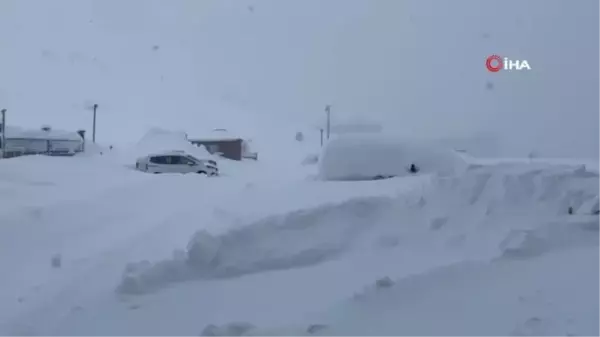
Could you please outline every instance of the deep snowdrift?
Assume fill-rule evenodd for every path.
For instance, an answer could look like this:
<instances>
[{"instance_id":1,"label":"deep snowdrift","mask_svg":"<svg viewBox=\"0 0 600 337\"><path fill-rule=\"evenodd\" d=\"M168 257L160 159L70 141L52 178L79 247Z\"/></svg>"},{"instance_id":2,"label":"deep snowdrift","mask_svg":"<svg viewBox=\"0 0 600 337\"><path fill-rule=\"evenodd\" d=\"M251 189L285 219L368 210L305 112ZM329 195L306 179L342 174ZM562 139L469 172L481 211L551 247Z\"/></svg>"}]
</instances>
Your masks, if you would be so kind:
<instances>
[{"instance_id":1,"label":"deep snowdrift","mask_svg":"<svg viewBox=\"0 0 600 337\"><path fill-rule=\"evenodd\" d=\"M579 259L581 269L589 270L590 277L598 272L598 217L592 214L569 214L568 209L583 210L582 206L597 201L599 176L580 167L548 165L501 164L492 166L472 166L463 175L454 177L433 177L428 184L397 197L361 198L261 220L237 230L215 235L205 231L199 232L191 239L186 251L178 251L173 258L155 263L145 262L128 266L118 290L125 294L140 294L185 281L217 278L221 279L273 270L287 270L298 267L310 267L305 273L318 273L326 284L333 284L325 278L339 274L345 284L341 289L383 276L401 280L410 275L425 273L422 293L435 290L470 296L468 288L461 293L455 287L462 287L460 282L444 285L446 277L426 276L429 270L466 261L480 261L472 267L465 267L465 278L472 274L472 287L486 293L486 280L502 274L506 281L491 284L489 289L498 290L498 300L492 292L488 301L495 302L507 296L519 297L518 289L527 289L526 295L534 284L532 277L546 274L547 289L565 289L561 295L547 297L556 303L542 310L552 311L552 317L561 316L559 309L562 303L570 308L578 333L595 334L589 310L597 307L597 279L574 283L574 279L555 277L557 272L546 268L557 254L557 262L569 260L568 251L579 248L586 257ZM404 334L429 333L427 313L437 312L435 308L446 305L445 297L415 297L410 301L418 307L422 316L411 316L417 323L405 326L395 324L395 315L368 316L360 303L349 305L347 310L357 312L350 323L336 315L345 305L322 318L331 333L349 334L356 325L366 334ZM509 334L526 329L532 324L545 334L564 333L565 326L536 318L533 308L521 322L498 318L496 324L485 330L486 324L473 324L467 315L453 315L452 326L440 325L456 333ZM389 300L377 311L403 312L412 306L400 301ZM589 296L584 305L587 311L573 310L573 303L581 299L582 294ZM332 300L333 289L313 289L322 292L319 296ZM448 271L450 279L460 278L462 267ZM301 334L306 332L292 328L287 333L277 329L275 333ZM473 302L469 310L474 311L484 302ZM511 310L510 303L502 302L502 310ZM399 286L397 293L411 292ZM232 333L226 326L221 328L224 333ZM207 329L218 334L219 327ZM259 329L258 334L273 332ZM301 292L301 285L291 285ZM430 330L440 334L445 330ZM438 315L431 319L443 319Z\"/></svg>"},{"instance_id":2,"label":"deep snowdrift","mask_svg":"<svg viewBox=\"0 0 600 337\"><path fill-rule=\"evenodd\" d=\"M273 179L269 171L258 176L199 179L195 176L148 175L126 169L102 156L82 158L28 157L5 161L0 166L0 193L6 197L0 207L0 268L12 271L0 279L0 330L10 334L73 335L161 335L234 334L241 332L264 334L306 334L309 326L313 334L344 334L354 330L369 334L445 333L517 334L535 331L551 334L597 334L597 309L598 235L598 174L577 166L519 163L470 166L463 174L450 176L422 175L370 182L328 182L318 181ZM51 268L51 258L57 253L62 254L62 268ZM464 307L464 315L446 308L460 300ZM482 310L490 301L498 303L498 311ZM412 319L398 326L396 312ZM417 277L417 288L406 277ZM435 321L441 330L430 330Z\"/></svg>"},{"instance_id":3,"label":"deep snowdrift","mask_svg":"<svg viewBox=\"0 0 600 337\"><path fill-rule=\"evenodd\" d=\"M225 278L271 270L295 268L315 264L329 260L342 254L351 247L353 240L359 238L361 233L369 228L368 223L373 221L386 209L388 198L375 198L351 200L337 206L326 205L307 211L297 211L281 216L272 216L245 227L215 236L204 230L195 234L188 244L187 251L175 252L173 259L153 264L147 261L128 265L119 291L126 293L144 293L172 283L196 279Z\"/></svg>"},{"instance_id":4,"label":"deep snowdrift","mask_svg":"<svg viewBox=\"0 0 600 337\"><path fill-rule=\"evenodd\" d=\"M340 254L351 247L354 240L365 237L365 231L380 233L378 243L394 245L412 236L425 241L435 241L466 253L473 258L489 258L515 250L514 245L527 245L527 251L520 254L536 254L565 245L577 245L591 237L586 234L580 235L579 229L571 224L563 226L559 222L567 220L569 208L585 210L587 216L594 216L584 206L598 201L598 174L580 169L568 167L499 165L494 167L473 167L462 177L433 178L430 186L395 199L390 197L358 198L335 205L327 205L264 219L234 231L215 236L205 231L198 232L190 241L186 253L177 251L175 260L163 261L153 266L148 262L128 267L122 291L138 292L179 279L225 277L271 269L289 268L301 265L313 264ZM596 218L592 218L589 229L593 231ZM543 243L536 242L538 236L544 236Z\"/></svg>"},{"instance_id":5,"label":"deep snowdrift","mask_svg":"<svg viewBox=\"0 0 600 337\"><path fill-rule=\"evenodd\" d=\"M334 308L326 317L328 325L318 333L324 335L512 335L522 336L565 335L598 335L598 255L597 246L549 253L532 259L509 260L501 259L490 263L463 263L401 280L387 287L373 287Z\"/></svg>"},{"instance_id":6,"label":"deep snowdrift","mask_svg":"<svg viewBox=\"0 0 600 337\"><path fill-rule=\"evenodd\" d=\"M435 217L428 228L433 233L448 233L446 244L452 250L473 251L476 262L462 262L395 281L385 278L350 298L337 304L329 312L318 317L318 333L309 332L317 326L306 320L304 326L278 329L251 329L245 333L260 335L268 334L375 335L598 335L598 218L592 205L597 205L598 175L579 168L526 168L522 165L502 168L474 168L461 179L441 180L437 182L436 194L422 199L421 205L428 217ZM446 198L447 208L436 204L449 194L459 197L453 202ZM566 215L569 207L576 209L583 204L575 215ZM227 331L228 325L224 325L220 331Z\"/></svg>"},{"instance_id":7,"label":"deep snowdrift","mask_svg":"<svg viewBox=\"0 0 600 337\"><path fill-rule=\"evenodd\" d=\"M378 136L345 136L333 139L326 144L319 163L319 174L322 179L329 180L354 180L371 179L378 176L405 176L409 174L407 170L414 163L420 170L421 174L434 173L442 175L458 174L464 171L467 165L459 155L450 149L446 149L438 145L377 135Z\"/></svg>"}]
</instances>

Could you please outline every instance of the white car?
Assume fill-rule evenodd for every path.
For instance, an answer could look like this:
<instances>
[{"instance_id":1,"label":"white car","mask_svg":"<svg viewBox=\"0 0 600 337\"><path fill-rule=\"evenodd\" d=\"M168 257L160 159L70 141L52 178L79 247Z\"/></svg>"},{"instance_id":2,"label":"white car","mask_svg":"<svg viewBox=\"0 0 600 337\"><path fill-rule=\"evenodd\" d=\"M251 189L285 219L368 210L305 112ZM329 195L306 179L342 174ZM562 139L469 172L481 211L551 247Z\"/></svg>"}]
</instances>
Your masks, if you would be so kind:
<instances>
[{"instance_id":1,"label":"white car","mask_svg":"<svg viewBox=\"0 0 600 337\"><path fill-rule=\"evenodd\" d=\"M217 164L214 160L199 159L184 152L176 151L175 151L156 154L151 154L137 159L136 164L136 169L145 172L153 173L157 174L162 173L192 173L205 174L211 176L215 176L219 175Z\"/></svg>"}]
</instances>

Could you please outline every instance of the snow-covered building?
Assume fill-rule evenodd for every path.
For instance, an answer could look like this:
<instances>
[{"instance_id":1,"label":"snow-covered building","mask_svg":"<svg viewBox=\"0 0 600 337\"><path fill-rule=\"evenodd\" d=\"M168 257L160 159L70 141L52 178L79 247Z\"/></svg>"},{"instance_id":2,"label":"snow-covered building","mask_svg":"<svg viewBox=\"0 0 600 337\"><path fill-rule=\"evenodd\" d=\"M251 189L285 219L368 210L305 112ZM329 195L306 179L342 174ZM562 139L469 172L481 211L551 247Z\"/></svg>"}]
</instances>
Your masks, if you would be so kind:
<instances>
[{"instance_id":1,"label":"snow-covered building","mask_svg":"<svg viewBox=\"0 0 600 337\"><path fill-rule=\"evenodd\" d=\"M206 133L199 137L189 138L188 136L188 141L195 145L203 145L212 154L219 154L226 158L234 160L241 160L244 158L257 159L257 153L250 151L250 146L248 141L232 133L225 129L215 129Z\"/></svg>"},{"instance_id":2,"label":"snow-covered building","mask_svg":"<svg viewBox=\"0 0 600 337\"><path fill-rule=\"evenodd\" d=\"M0 148L2 139L6 140L5 148L6 152L5 157L10 157L33 154L44 154L58 156L68 156L84 150L84 131L72 132L61 130L55 130L48 126L44 126L38 130L6 126L6 136L2 138L0 133Z\"/></svg>"}]
</instances>

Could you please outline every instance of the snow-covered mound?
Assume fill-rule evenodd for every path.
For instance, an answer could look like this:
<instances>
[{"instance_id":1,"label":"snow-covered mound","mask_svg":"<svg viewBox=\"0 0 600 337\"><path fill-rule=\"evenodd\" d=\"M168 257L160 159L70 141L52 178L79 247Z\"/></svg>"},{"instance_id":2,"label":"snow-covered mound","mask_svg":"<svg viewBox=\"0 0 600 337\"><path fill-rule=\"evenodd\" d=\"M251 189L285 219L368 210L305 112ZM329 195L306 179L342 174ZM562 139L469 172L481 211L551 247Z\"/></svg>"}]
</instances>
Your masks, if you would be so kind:
<instances>
[{"instance_id":1,"label":"snow-covered mound","mask_svg":"<svg viewBox=\"0 0 600 337\"><path fill-rule=\"evenodd\" d=\"M432 144L403 140L387 136L366 136L348 136L332 139L325 147L322 154L319 167L319 174L322 179L329 180L354 180L371 179L378 176L403 176L408 175L408 169L413 163L419 168L421 173L433 173L443 175L457 174L463 171L467 166L465 162L455 151Z\"/></svg>"},{"instance_id":2,"label":"snow-covered mound","mask_svg":"<svg viewBox=\"0 0 600 337\"><path fill-rule=\"evenodd\" d=\"M350 243L369 227L364 224L376 218L387 207L386 198L372 197L351 200L337 206L327 205L308 211L298 211L280 216L272 216L247 226L216 236L204 230L199 231L191 238L186 251L175 252L172 259L153 264L147 261L129 264L126 269L123 280L118 289L125 293L143 293L163 287L171 283L195 279L225 278L254 273L312 265L335 258L351 247Z\"/></svg>"},{"instance_id":3,"label":"snow-covered mound","mask_svg":"<svg viewBox=\"0 0 600 337\"><path fill-rule=\"evenodd\" d=\"M317 154L310 154L306 156L302 162L302 165L314 165L318 163L319 161L319 155Z\"/></svg>"},{"instance_id":4,"label":"snow-covered mound","mask_svg":"<svg viewBox=\"0 0 600 337\"><path fill-rule=\"evenodd\" d=\"M85 151L80 153L77 153L76 156L83 157L95 156L100 155L108 154L111 150L109 146L102 145L97 143L93 143L92 141L87 141L85 144Z\"/></svg>"},{"instance_id":5,"label":"snow-covered mound","mask_svg":"<svg viewBox=\"0 0 600 337\"><path fill-rule=\"evenodd\" d=\"M23 156L0 161L0 215L0 223L5 230L11 224L9 220L2 218L2 212L13 212L17 215L22 216L26 215L28 208L37 208L42 205L53 204L59 204L65 200L82 200L113 187L137 182L139 177L128 171L124 171L122 167L107 163L102 156L82 156L66 157L58 157L39 155ZM25 226L24 220L17 220L14 225Z\"/></svg>"},{"instance_id":6,"label":"snow-covered mound","mask_svg":"<svg viewBox=\"0 0 600 337\"><path fill-rule=\"evenodd\" d=\"M317 335L473 335L547 336L552 335L572 336L598 335L598 257L597 246L549 253L543 256L517 261L499 260L492 263L482 263L466 262L399 280L395 282L377 283L352 298L342 302L321 318L320 322L325 322ZM289 335L309 335L307 326L288 331ZM279 334L274 331L262 331L253 327L252 333L256 335Z\"/></svg>"},{"instance_id":7,"label":"snow-covered mound","mask_svg":"<svg viewBox=\"0 0 600 337\"><path fill-rule=\"evenodd\" d=\"M290 336L395 335L450 335L483 336L487 335L534 336L554 335L571 336L598 336L598 270L592 266L598 265L597 246L556 252L535 258L517 261L499 260L491 263L471 262L460 263L394 281L386 277L379 279L352 297L342 301L323 314L293 325L274 328L262 328L249 323L233 322L219 326L209 325L202 331L202 335Z\"/></svg>"},{"instance_id":8,"label":"snow-covered mound","mask_svg":"<svg viewBox=\"0 0 600 337\"><path fill-rule=\"evenodd\" d=\"M513 333L576 334L597 335L598 216L593 211L598 195L598 174L580 167L519 163L471 166L460 176L421 175L374 182L341 182L303 181L281 186L281 182L247 185L243 179L197 179L193 176L157 176L140 174L106 161L106 155L89 158L44 158L48 165L35 165L36 157L0 162L6 201L28 201L46 192L46 203L30 209L17 207L1 216L3 226L1 267L12 272L1 278L0 329L8 334L47 335L196 335L271 334L282 335L347 334L355 326L358 334L472 333L505 335ZM64 184L73 178L75 202L55 201L58 189L56 175L67 169ZM56 252L62 254L62 268L53 269L50 261ZM124 179L108 191L100 192L100 185L114 184ZM440 330L432 331L431 322L439 321ZM124 261L142 261L129 264L123 276ZM93 168L101 166L107 169L97 173ZM497 312L488 304L498 302Z\"/></svg>"},{"instance_id":9,"label":"snow-covered mound","mask_svg":"<svg viewBox=\"0 0 600 337\"><path fill-rule=\"evenodd\" d=\"M370 255L374 249L383 249L388 252L364 260L353 255L345 269L328 264L327 268L346 276L353 270L391 276L372 280L370 285L336 304L321 315L300 318L296 326L261 329L253 326L249 333L253 335L510 335L598 335L598 216L588 213L568 215L568 208L581 209L580 205L594 204L598 199L598 174L568 167L513 165L500 165L493 167L472 167L463 177L434 179L431 185L423 194L417 193L412 200L402 198L388 205L387 216L369 221L373 235L365 236L360 255ZM447 258L445 267L429 265L429 269L423 269L425 258L434 251ZM326 279L326 269L321 269L318 277ZM344 288L348 281L340 280L339 287ZM461 255L452 263L449 256ZM220 330L230 331L225 324ZM415 259L421 266L415 268Z\"/></svg>"},{"instance_id":10,"label":"snow-covered mound","mask_svg":"<svg viewBox=\"0 0 600 337\"><path fill-rule=\"evenodd\" d=\"M157 153L176 150L181 151L185 151L200 159L207 159L213 156L203 147L199 147L192 144L187 140L186 133L181 131L171 131L158 128L153 128L146 133L138 142L135 151L141 156L153 153Z\"/></svg>"},{"instance_id":11,"label":"snow-covered mound","mask_svg":"<svg viewBox=\"0 0 600 337\"><path fill-rule=\"evenodd\" d=\"M355 270L370 271L353 282L374 274L400 278L436 267L468 260L487 261L498 259L530 258L575 247L597 247L598 217L590 214L568 214L568 208L580 209L583 205L596 199L598 194L598 174L568 167L544 165L471 166L463 175L452 177L433 176L429 184L408 194L396 197L367 197L263 219L236 230L217 235L202 230L191 239L186 251L176 251L173 258L155 263L145 262L129 264L119 288L122 293L138 294L159 289L167 285L190 280L224 278L269 271L311 266L322 266L321 272L351 273Z\"/></svg>"}]
</instances>

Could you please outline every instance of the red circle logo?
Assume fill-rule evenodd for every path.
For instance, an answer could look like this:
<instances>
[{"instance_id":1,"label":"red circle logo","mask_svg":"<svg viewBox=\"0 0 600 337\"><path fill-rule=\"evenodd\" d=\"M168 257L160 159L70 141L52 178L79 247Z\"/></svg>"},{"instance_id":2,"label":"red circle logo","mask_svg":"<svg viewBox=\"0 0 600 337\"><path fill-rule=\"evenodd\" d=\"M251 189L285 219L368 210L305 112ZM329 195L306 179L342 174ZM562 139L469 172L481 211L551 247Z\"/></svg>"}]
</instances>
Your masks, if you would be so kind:
<instances>
[{"instance_id":1,"label":"red circle logo","mask_svg":"<svg viewBox=\"0 0 600 337\"><path fill-rule=\"evenodd\" d=\"M502 69L502 60L500 56L496 55L490 55L486 60L486 68L491 72L497 72Z\"/></svg>"}]
</instances>

